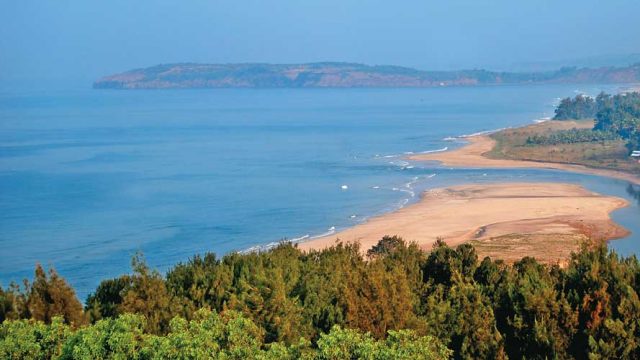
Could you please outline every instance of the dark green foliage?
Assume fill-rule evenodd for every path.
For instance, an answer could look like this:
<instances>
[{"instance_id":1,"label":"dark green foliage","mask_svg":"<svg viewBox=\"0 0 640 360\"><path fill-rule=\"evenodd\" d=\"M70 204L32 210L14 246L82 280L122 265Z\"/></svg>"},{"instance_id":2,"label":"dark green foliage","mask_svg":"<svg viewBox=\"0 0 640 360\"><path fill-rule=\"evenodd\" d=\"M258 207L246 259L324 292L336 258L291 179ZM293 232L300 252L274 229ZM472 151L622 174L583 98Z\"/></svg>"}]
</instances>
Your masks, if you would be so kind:
<instances>
[{"instance_id":1,"label":"dark green foliage","mask_svg":"<svg viewBox=\"0 0 640 360\"><path fill-rule=\"evenodd\" d=\"M637 134L640 124L640 93L630 93L620 94L612 96L601 93L598 97L599 110L596 116L595 130L601 130L614 132L618 134L623 138L628 139Z\"/></svg>"},{"instance_id":2,"label":"dark green foliage","mask_svg":"<svg viewBox=\"0 0 640 360\"><path fill-rule=\"evenodd\" d=\"M567 351L576 329L576 314L565 298L565 294L558 291L552 272L554 268L550 269L539 264L533 258L525 258L513 265L513 271L509 271L501 280L494 295L496 321L499 330L507 339L505 348L510 358L571 358Z\"/></svg>"},{"instance_id":3,"label":"dark green foliage","mask_svg":"<svg viewBox=\"0 0 640 360\"><path fill-rule=\"evenodd\" d=\"M449 247L443 241L439 240L434 245L433 249L429 255L423 267L423 278L425 283L436 285L444 285L448 287L452 286L457 281L462 281L462 262L460 257L456 250Z\"/></svg>"},{"instance_id":4,"label":"dark green foliage","mask_svg":"<svg viewBox=\"0 0 640 360\"><path fill-rule=\"evenodd\" d=\"M600 93L595 99L581 95L577 96L573 99L569 98L563 99L556 109L556 115L553 119L560 120L594 118L596 121L593 130L581 129L574 129L556 132L549 135L530 137L527 141L527 145L552 145L572 143L589 142L623 139L627 142L626 146L629 152L640 150L640 93L633 92L614 95Z\"/></svg>"},{"instance_id":5,"label":"dark green foliage","mask_svg":"<svg viewBox=\"0 0 640 360\"><path fill-rule=\"evenodd\" d=\"M637 131L635 134L629 137L629 141L627 142L626 147L628 151L630 154L634 151L638 151L640 148L640 131Z\"/></svg>"},{"instance_id":6,"label":"dark green foliage","mask_svg":"<svg viewBox=\"0 0 640 360\"><path fill-rule=\"evenodd\" d=\"M596 116L596 123L593 129L603 131L614 133L627 141L627 148L629 152L640 149L640 93L634 92L632 93L625 93L612 96L602 93L597 97L597 101L599 110Z\"/></svg>"},{"instance_id":7,"label":"dark green foliage","mask_svg":"<svg viewBox=\"0 0 640 360\"><path fill-rule=\"evenodd\" d=\"M528 138L527 137L526 145L551 145L568 144L590 142L601 142L621 139L620 135L613 131L609 131L586 129L571 129L567 130L557 131L547 135L534 135Z\"/></svg>"},{"instance_id":8,"label":"dark green foliage","mask_svg":"<svg viewBox=\"0 0 640 360\"><path fill-rule=\"evenodd\" d=\"M290 244L283 244L267 252L228 255L220 259L211 254L177 265L164 276L148 268L139 256L133 260L133 274L104 281L88 299L86 311L94 325L79 327L83 314L74 307L75 295L53 271L48 275L39 267L34 282L23 290L15 285L0 291L0 310L5 321L0 327L0 358L61 358L66 359L119 358L190 358L331 359L354 358L386 359L397 358L447 358L449 348L456 359L479 358L503 359L640 358L640 264L635 257L621 258L604 247L584 248L572 257L565 268L543 265L530 258L525 258L512 265L486 258L479 262L474 248L466 244L452 249L440 240L429 253L396 237L386 237L365 257L358 245L338 244L326 250L303 253Z\"/></svg>"},{"instance_id":9,"label":"dark green foliage","mask_svg":"<svg viewBox=\"0 0 640 360\"><path fill-rule=\"evenodd\" d=\"M404 241L397 236L384 236L377 244L367 251L367 255L370 257L382 256L386 256L396 251L399 247L404 245Z\"/></svg>"},{"instance_id":10,"label":"dark green foliage","mask_svg":"<svg viewBox=\"0 0 640 360\"><path fill-rule=\"evenodd\" d=\"M572 120L589 119L594 118L598 110L596 105L596 101L592 98L581 94L572 99L570 98L564 98L556 108L555 113L554 120Z\"/></svg>"},{"instance_id":11,"label":"dark green foliage","mask_svg":"<svg viewBox=\"0 0 640 360\"><path fill-rule=\"evenodd\" d=\"M102 281L94 293L90 294L86 301L87 306L85 310L89 316L90 321L93 322L105 317L114 317L119 314L118 307L123 303L123 296L126 292L132 286L131 276L126 275L121 277Z\"/></svg>"}]
</instances>

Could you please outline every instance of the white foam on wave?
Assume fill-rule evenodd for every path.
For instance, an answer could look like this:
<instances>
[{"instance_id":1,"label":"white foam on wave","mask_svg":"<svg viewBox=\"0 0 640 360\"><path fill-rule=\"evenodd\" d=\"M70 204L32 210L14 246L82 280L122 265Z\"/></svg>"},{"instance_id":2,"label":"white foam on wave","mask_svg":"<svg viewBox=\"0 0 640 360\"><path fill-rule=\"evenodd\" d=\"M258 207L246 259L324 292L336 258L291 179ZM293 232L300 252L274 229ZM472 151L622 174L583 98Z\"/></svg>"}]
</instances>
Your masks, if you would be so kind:
<instances>
[{"instance_id":1,"label":"white foam on wave","mask_svg":"<svg viewBox=\"0 0 640 360\"><path fill-rule=\"evenodd\" d=\"M393 154L385 155L375 154L373 158L376 159L393 159L402 158L407 156L417 154L413 151L406 151L399 154ZM449 148L445 146L445 147L437 149L418 152L418 154L424 154L442 152L447 151ZM398 162L394 161L389 163L394 165L405 166L408 164L403 161ZM449 138L444 139L448 141L454 141L459 139L451 137Z\"/></svg>"},{"instance_id":2,"label":"white foam on wave","mask_svg":"<svg viewBox=\"0 0 640 360\"><path fill-rule=\"evenodd\" d=\"M459 136L458 138L466 138L484 135L488 135L491 134L511 128L509 127L504 127L502 128L482 131L470 134L467 134Z\"/></svg>"},{"instance_id":3,"label":"white foam on wave","mask_svg":"<svg viewBox=\"0 0 640 360\"><path fill-rule=\"evenodd\" d=\"M426 154L433 153L444 152L448 150L449 149L446 145L445 147L439 149L431 150L422 151L421 154Z\"/></svg>"},{"instance_id":4,"label":"white foam on wave","mask_svg":"<svg viewBox=\"0 0 640 360\"><path fill-rule=\"evenodd\" d=\"M289 242L295 243L309 238L310 236L309 234L305 234L305 235L289 240Z\"/></svg>"},{"instance_id":5,"label":"white foam on wave","mask_svg":"<svg viewBox=\"0 0 640 360\"><path fill-rule=\"evenodd\" d=\"M316 235L309 237L309 239L315 239L328 236L333 234L337 231L336 230L335 226L331 226L326 232Z\"/></svg>"},{"instance_id":6,"label":"white foam on wave","mask_svg":"<svg viewBox=\"0 0 640 360\"><path fill-rule=\"evenodd\" d=\"M239 251L240 254L246 254L250 253L267 251L283 243L291 243L293 244L305 241L319 238L331 235L336 233L336 226L332 226L325 232L320 234L314 235L306 234L302 236L290 239L284 239L280 241L272 242L262 245L256 245L243 250ZM357 216L352 214L351 218L355 218Z\"/></svg>"},{"instance_id":7,"label":"white foam on wave","mask_svg":"<svg viewBox=\"0 0 640 360\"><path fill-rule=\"evenodd\" d=\"M401 160L399 161L393 161L389 162L390 164L395 165L401 167L405 167L409 165L409 162Z\"/></svg>"},{"instance_id":8,"label":"white foam on wave","mask_svg":"<svg viewBox=\"0 0 640 360\"><path fill-rule=\"evenodd\" d=\"M298 237L290 239L284 239L279 241L275 241L265 244L252 246L246 249L239 251L240 254L245 254L257 252L264 252L276 247L281 244L286 243L297 243L312 238L309 234L305 234L305 235ZM332 227L334 230L336 229Z\"/></svg>"},{"instance_id":9,"label":"white foam on wave","mask_svg":"<svg viewBox=\"0 0 640 360\"><path fill-rule=\"evenodd\" d=\"M412 180L404 184L402 188L394 187L393 186L392 191L404 192L405 193L409 194L411 198L415 197L416 194L413 188L413 185L419 181L419 177L413 177ZM406 199L407 201L408 203L408 199Z\"/></svg>"},{"instance_id":10,"label":"white foam on wave","mask_svg":"<svg viewBox=\"0 0 640 360\"><path fill-rule=\"evenodd\" d=\"M286 239L281 241L275 242L271 242L267 244L263 245L257 245L253 246L241 251L238 252L241 254L246 254L256 252L268 251L268 250L273 248L277 246L282 243L285 243L292 242L292 240L286 240Z\"/></svg>"},{"instance_id":11,"label":"white foam on wave","mask_svg":"<svg viewBox=\"0 0 640 360\"><path fill-rule=\"evenodd\" d=\"M551 117L541 117L543 118L533 120L534 123L542 123L547 122L551 120Z\"/></svg>"}]
</instances>

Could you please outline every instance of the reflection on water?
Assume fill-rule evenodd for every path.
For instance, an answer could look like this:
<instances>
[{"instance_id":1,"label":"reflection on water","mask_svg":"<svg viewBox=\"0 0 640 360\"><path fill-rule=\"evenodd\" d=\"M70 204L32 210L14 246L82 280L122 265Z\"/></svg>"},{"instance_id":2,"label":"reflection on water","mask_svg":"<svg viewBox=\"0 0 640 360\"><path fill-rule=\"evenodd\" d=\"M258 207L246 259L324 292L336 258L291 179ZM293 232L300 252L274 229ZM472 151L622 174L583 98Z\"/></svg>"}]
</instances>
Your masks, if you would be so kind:
<instances>
[{"instance_id":1,"label":"reflection on water","mask_svg":"<svg viewBox=\"0 0 640 360\"><path fill-rule=\"evenodd\" d=\"M627 188L627 193L635 199L638 203L640 206L640 187L636 186L632 184L629 184Z\"/></svg>"}]
</instances>

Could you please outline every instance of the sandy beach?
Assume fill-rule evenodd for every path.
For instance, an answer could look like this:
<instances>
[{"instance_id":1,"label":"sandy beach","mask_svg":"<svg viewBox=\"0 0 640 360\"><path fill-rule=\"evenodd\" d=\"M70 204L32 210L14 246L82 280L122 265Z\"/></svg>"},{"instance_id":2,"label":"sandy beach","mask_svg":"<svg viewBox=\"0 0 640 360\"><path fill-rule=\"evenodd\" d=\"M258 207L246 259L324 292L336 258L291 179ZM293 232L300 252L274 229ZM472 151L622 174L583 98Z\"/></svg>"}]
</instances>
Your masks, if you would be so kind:
<instances>
[{"instance_id":1,"label":"sandy beach","mask_svg":"<svg viewBox=\"0 0 640 360\"><path fill-rule=\"evenodd\" d=\"M626 236L629 232L610 220L610 212L628 205L626 200L593 193L577 185L557 183L501 183L489 185L472 184L428 191L423 194L420 202L392 213L380 216L342 232L300 244L301 249L320 249L334 244L338 240L346 242L359 242L365 252L385 235L398 235L409 241L415 242L424 249L429 249L437 238L443 238L451 247L466 242L472 242L481 256L490 256L514 262L524 256L535 256L538 260L549 263L565 261L572 251L576 250L582 240L591 239L605 241ZM490 158L485 155L494 149L496 141L486 134L465 138L469 143L457 150L409 156L410 161L435 161L450 167L487 168L536 168L553 169L622 179L640 185L640 178L632 174L612 170L591 168L583 165ZM589 124L577 124L566 122L559 126L583 127Z\"/></svg>"},{"instance_id":2,"label":"sandy beach","mask_svg":"<svg viewBox=\"0 0 640 360\"><path fill-rule=\"evenodd\" d=\"M624 199L599 195L574 184L548 183L502 183L486 185L473 184L432 190L423 193L421 201L395 212L374 218L364 223L332 235L299 244L302 250L319 249L333 245L338 240L345 242L360 242L363 252L376 244L384 235L398 235L411 242L416 242L421 248L429 249L438 238L442 238L450 245L454 246L469 241L481 242L516 234L539 238L550 235L559 236L571 242L570 250L565 242L559 242L557 248L543 248L539 255L546 255L540 260L549 262L561 259L578 246L577 239L589 238L607 240L625 236L629 233L610 219L610 212L629 205ZM530 248L517 241L506 252L515 252L514 258L532 254ZM507 241L513 243L514 238L510 237Z\"/></svg>"},{"instance_id":3,"label":"sandy beach","mask_svg":"<svg viewBox=\"0 0 640 360\"><path fill-rule=\"evenodd\" d=\"M469 143L461 148L454 150L445 152L413 155L408 159L419 161L437 161L446 166L455 167L488 168L542 168L569 171L586 174L590 174L622 179L636 184L640 184L640 178L634 175L614 170L598 169L588 167L580 165L543 162L500 159L495 159L489 158L484 155L494 148L496 141L488 136L483 135L465 138Z\"/></svg>"}]
</instances>

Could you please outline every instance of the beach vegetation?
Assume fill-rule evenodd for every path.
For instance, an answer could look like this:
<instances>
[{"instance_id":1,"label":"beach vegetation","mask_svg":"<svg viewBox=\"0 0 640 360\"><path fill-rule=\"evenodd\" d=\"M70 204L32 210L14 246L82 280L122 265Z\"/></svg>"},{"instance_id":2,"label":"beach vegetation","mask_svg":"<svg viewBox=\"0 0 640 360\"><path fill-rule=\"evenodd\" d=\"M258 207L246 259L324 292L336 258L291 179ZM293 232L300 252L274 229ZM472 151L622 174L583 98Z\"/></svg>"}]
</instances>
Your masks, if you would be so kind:
<instances>
[{"instance_id":1,"label":"beach vegetation","mask_svg":"<svg viewBox=\"0 0 640 360\"><path fill-rule=\"evenodd\" d=\"M587 129L572 129L553 133L546 136L535 136L528 139L526 144L546 145L569 144L579 142L592 142L614 140L618 138L625 140L629 154L640 146L640 93L634 92L611 95L601 92L595 99L584 95L579 95L572 99L568 98L563 99L555 110L555 120L568 120L595 119L595 123L591 132Z\"/></svg>"},{"instance_id":2,"label":"beach vegetation","mask_svg":"<svg viewBox=\"0 0 640 360\"><path fill-rule=\"evenodd\" d=\"M592 119L598 111L596 102L594 98L581 94L580 94L573 98L568 97L561 100L555 111L554 120L573 120Z\"/></svg>"},{"instance_id":3,"label":"beach vegetation","mask_svg":"<svg viewBox=\"0 0 640 360\"><path fill-rule=\"evenodd\" d=\"M585 129L575 129L563 130L546 134L535 134L527 138L526 143L528 145L548 145L571 144L579 143L600 142L620 140L622 137L613 131Z\"/></svg>"},{"instance_id":4,"label":"beach vegetation","mask_svg":"<svg viewBox=\"0 0 640 360\"><path fill-rule=\"evenodd\" d=\"M385 237L366 255L357 244L336 244L328 249L303 252L288 242L267 251L242 254L232 253L218 259L213 253L194 257L162 274L150 268L139 254L132 260L132 273L103 281L87 299L83 310L70 286L55 271L36 268L34 281L25 286L12 285L0 291L0 359L179 358L272 359L281 358L335 359L354 358L376 359L507 358L640 358L640 264L635 257L621 257L603 245L586 244L563 266L542 264L529 256L511 264L487 258L480 260L474 247L466 244L453 248L439 240L429 252L398 237Z\"/></svg>"}]
</instances>

